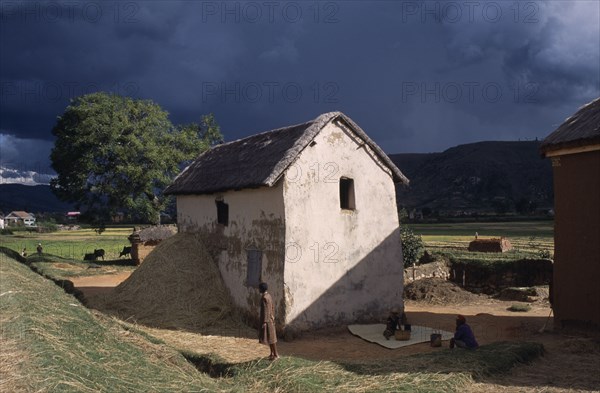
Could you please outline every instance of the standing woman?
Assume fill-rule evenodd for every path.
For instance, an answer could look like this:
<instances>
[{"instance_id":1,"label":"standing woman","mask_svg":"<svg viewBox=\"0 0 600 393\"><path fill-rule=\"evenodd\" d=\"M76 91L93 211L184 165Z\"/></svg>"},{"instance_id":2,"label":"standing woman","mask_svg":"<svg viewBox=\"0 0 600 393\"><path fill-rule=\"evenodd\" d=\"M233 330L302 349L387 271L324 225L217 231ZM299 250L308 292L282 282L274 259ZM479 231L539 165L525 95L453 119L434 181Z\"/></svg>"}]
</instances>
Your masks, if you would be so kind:
<instances>
[{"instance_id":1,"label":"standing woman","mask_svg":"<svg viewBox=\"0 0 600 393\"><path fill-rule=\"evenodd\" d=\"M259 333L259 343L268 344L270 348L270 354L269 359L272 360L279 358L276 347L277 337L276 337L274 304L271 295L267 292L268 286L265 282L259 284L259 290L262 295L261 299L260 316L260 323L261 325Z\"/></svg>"}]
</instances>

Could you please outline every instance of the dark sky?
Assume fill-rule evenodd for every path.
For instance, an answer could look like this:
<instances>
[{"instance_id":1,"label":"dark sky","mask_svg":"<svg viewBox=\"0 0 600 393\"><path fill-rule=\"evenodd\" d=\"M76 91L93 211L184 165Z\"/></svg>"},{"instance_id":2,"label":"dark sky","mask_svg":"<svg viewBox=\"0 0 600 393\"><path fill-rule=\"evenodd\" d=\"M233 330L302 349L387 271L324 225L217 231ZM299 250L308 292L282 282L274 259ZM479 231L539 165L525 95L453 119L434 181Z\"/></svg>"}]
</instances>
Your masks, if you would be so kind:
<instances>
[{"instance_id":1,"label":"dark sky","mask_svg":"<svg viewBox=\"0 0 600 393\"><path fill-rule=\"evenodd\" d=\"M72 97L99 90L153 100L167 110L174 124L198 121L202 114L214 112L227 141L258 132L309 120L326 111L341 110L351 117L388 153L441 151L457 144L486 140L542 139L582 105L600 95L600 1L327 1L265 2L217 1L69 1L1 1L0 50L0 164L5 167L48 173L52 126Z\"/></svg>"}]
</instances>

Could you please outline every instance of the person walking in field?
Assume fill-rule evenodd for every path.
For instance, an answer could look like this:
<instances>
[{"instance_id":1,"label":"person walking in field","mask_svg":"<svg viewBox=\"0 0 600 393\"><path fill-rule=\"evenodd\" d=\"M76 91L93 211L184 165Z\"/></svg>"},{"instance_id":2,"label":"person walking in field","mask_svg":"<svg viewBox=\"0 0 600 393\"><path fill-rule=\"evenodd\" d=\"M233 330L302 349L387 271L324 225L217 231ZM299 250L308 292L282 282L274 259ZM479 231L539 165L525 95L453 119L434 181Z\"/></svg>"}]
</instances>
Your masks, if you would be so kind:
<instances>
[{"instance_id":1,"label":"person walking in field","mask_svg":"<svg viewBox=\"0 0 600 393\"><path fill-rule=\"evenodd\" d=\"M261 294L260 313L260 321L259 342L263 344L268 344L270 348L270 354L269 359L272 360L279 358L276 346L277 339L275 325L275 310L273 300L271 296L267 291L269 286L263 282L259 284L259 290Z\"/></svg>"},{"instance_id":2,"label":"person walking in field","mask_svg":"<svg viewBox=\"0 0 600 393\"><path fill-rule=\"evenodd\" d=\"M37 254L40 255L42 254L43 250L42 244L40 243L38 243L36 250L37 250Z\"/></svg>"},{"instance_id":3,"label":"person walking in field","mask_svg":"<svg viewBox=\"0 0 600 393\"><path fill-rule=\"evenodd\" d=\"M470 349L477 349L479 346L476 340L473 332L470 326L466 322L466 318L462 315L458 315L456 321L456 330L454 336L450 341L450 349L453 349L455 346L459 348Z\"/></svg>"}]
</instances>

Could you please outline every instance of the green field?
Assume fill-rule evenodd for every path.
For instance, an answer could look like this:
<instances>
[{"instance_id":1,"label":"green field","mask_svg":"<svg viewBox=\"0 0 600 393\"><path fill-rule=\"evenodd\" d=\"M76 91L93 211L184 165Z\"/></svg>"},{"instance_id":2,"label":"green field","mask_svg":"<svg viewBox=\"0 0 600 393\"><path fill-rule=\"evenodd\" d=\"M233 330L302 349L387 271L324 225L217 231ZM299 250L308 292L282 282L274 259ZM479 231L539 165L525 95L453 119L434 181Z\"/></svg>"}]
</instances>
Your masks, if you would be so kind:
<instances>
[{"instance_id":1,"label":"green field","mask_svg":"<svg viewBox=\"0 0 600 393\"><path fill-rule=\"evenodd\" d=\"M69 259L82 260L85 253L91 253L96 249L104 249L106 253L104 258L110 260L119 258L119 253L123 248L123 246L129 246L130 242L126 239L132 232L133 227L117 227L113 228L108 228L100 236L93 229L83 229L72 231L61 231L50 233L37 233L17 232L13 235L0 235L0 246L6 247L14 250L20 253L25 247L29 255L34 254L38 243L42 244L44 254L49 254Z\"/></svg>"},{"instance_id":2,"label":"green field","mask_svg":"<svg viewBox=\"0 0 600 393\"><path fill-rule=\"evenodd\" d=\"M421 236L428 251L436 251L460 253L462 251L466 252L469 242L475 238L475 232L479 238L493 238L504 237L509 239L515 251L499 257L504 258L509 257L513 254L524 255L535 255L540 251L545 250L553 254L554 243L553 234L553 221L528 221L524 222L503 222L497 223L481 222L438 224L407 224L416 234Z\"/></svg>"}]
</instances>

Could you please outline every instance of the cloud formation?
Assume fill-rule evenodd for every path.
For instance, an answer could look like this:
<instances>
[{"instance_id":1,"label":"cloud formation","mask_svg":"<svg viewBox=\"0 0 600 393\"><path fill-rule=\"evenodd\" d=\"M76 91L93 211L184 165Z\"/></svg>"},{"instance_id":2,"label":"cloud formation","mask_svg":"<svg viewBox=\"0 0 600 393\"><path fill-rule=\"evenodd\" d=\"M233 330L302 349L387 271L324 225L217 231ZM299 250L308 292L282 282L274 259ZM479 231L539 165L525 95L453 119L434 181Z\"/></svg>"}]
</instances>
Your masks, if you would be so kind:
<instances>
[{"instance_id":1,"label":"cloud formation","mask_svg":"<svg viewBox=\"0 0 600 393\"><path fill-rule=\"evenodd\" d=\"M580 106L600 95L600 3L592 1L472 2L425 1L283 2L200 1L196 2L114 2L76 1L72 2L3 2L0 11L0 69L1 131L33 149L49 152L52 126L74 96L100 90L154 100L170 112L173 123L197 121L203 113L214 112L228 141L276 127L305 121L331 110L342 110L359 123L388 153L438 151L465 142L543 138ZM13 160L15 148L4 148ZM21 155L19 159L29 162L31 156Z\"/></svg>"}]
</instances>

